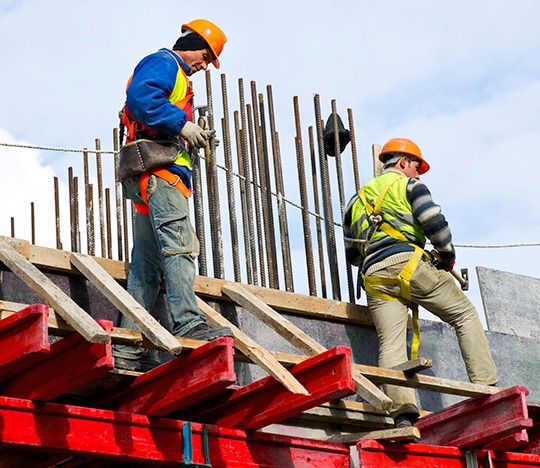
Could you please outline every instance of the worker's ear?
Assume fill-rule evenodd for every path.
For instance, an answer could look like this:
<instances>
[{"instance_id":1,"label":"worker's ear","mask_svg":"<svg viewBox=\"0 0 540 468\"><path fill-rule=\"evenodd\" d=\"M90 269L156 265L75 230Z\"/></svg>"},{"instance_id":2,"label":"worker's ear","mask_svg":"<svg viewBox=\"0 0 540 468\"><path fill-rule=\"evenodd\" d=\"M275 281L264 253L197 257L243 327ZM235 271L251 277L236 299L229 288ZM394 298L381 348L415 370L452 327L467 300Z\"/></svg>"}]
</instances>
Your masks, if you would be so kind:
<instances>
[{"instance_id":1,"label":"worker's ear","mask_svg":"<svg viewBox=\"0 0 540 468\"><path fill-rule=\"evenodd\" d=\"M406 157L402 157L398 162L398 167L403 170L404 169L406 168L408 160Z\"/></svg>"}]
</instances>

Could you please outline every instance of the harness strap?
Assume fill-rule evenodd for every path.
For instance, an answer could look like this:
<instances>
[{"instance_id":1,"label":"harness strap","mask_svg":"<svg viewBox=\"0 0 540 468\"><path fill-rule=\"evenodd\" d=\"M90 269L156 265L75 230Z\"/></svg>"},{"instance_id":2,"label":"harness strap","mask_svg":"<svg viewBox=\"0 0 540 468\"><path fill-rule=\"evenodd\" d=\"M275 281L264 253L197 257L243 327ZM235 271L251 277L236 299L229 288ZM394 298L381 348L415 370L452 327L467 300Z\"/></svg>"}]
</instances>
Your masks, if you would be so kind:
<instances>
[{"instance_id":1,"label":"harness strap","mask_svg":"<svg viewBox=\"0 0 540 468\"><path fill-rule=\"evenodd\" d=\"M147 190L148 190L149 175L152 174L166 181L181 192L186 198L191 197L192 191L185 186L180 177L163 168L159 168L151 171L145 172L140 175L140 191L144 204L134 202L135 209L139 213L148 215L149 213Z\"/></svg>"}]
</instances>

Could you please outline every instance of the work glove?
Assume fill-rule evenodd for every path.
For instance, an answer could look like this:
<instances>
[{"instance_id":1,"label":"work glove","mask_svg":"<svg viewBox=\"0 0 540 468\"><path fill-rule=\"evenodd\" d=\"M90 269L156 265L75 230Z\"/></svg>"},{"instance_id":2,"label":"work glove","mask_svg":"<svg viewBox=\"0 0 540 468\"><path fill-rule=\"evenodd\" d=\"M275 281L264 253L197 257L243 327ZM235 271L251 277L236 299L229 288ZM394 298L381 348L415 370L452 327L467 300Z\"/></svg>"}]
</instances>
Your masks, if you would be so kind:
<instances>
[{"instance_id":1,"label":"work glove","mask_svg":"<svg viewBox=\"0 0 540 468\"><path fill-rule=\"evenodd\" d=\"M208 131L204 130L199 126L189 121L187 121L184 126L180 132L181 136L186 139L190 146L197 148L202 148L206 146L206 142L209 137L208 135Z\"/></svg>"},{"instance_id":2,"label":"work glove","mask_svg":"<svg viewBox=\"0 0 540 468\"><path fill-rule=\"evenodd\" d=\"M454 268L455 263L455 254L452 254L450 258L445 258L445 256L449 256L447 252L446 255L432 249L431 253L432 259L432 263L437 269L442 270L449 272Z\"/></svg>"}]
</instances>

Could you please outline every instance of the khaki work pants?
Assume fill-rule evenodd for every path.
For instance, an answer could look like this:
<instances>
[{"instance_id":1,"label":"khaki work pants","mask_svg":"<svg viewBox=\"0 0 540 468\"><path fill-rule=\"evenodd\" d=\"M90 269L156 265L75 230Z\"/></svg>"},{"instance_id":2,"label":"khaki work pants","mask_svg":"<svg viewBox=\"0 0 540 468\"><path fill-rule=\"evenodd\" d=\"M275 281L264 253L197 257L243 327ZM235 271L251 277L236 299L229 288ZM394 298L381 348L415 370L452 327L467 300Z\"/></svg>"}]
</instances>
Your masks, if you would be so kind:
<instances>
[{"instance_id":1,"label":"khaki work pants","mask_svg":"<svg viewBox=\"0 0 540 468\"><path fill-rule=\"evenodd\" d=\"M469 378L472 383L488 385L497 383L496 369L484 331L474 306L457 285L449 273L435 268L431 263L421 260L410 282L410 294L414 302L426 309L454 328ZM407 335L408 307L399 300L386 300L367 294L367 300L369 309L376 327L379 341L379 367L389 368L408 360L406 339ZM415 396L414 389L389 385L384 385L383 390L394 403L390 411L393 417L405 413L419 413ZM401 263L368 273L374 276L396 278L406 264ZM400 297L400 285L379 285L375 289L395 297Z\"/></svg>"}]
</instances>

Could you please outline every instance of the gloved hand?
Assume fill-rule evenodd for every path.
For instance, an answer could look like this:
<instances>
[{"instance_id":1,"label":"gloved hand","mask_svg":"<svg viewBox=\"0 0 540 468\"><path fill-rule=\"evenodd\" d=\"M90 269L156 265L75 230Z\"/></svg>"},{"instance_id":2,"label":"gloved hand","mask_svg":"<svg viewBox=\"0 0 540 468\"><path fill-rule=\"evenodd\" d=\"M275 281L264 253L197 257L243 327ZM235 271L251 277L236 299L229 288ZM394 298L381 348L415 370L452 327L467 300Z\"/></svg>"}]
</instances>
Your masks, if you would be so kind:
<instances>
[{"instance_id":1,"label":"gloved hand","mask_svg":"<svg viewBox=\"0 0 540 468\"><path fill-rule=\"evenodd\" d=\"M452 255L452 258L445 259L445 254L441 255L441 253L436 251L437 250L433 250L429 253L431 253L432 259L432 263L437 269L442 270L449 272L454 268L455 263L455 255Z\"/></svg>"},{"instance_id":2,"label":"gloved hand","mask_svg":"<svg viewBox=\"0 0 540 468\"><path fill-rule=\"evenodd\" d=\"M208 138L208 132L204 130L199 126L189 121L187 121L184 126L180 132L180 135L186 139L189 144L193 147L198 148L202 148L206 146L206 142Z\"/></svg>"},{"instance_id":3,"label":"gloved hand","mask_svg":"<svg viewBox=\"0 0 540 468\"><path fill-rule=\"evenodd\" d=\"M220 141L217 137L216 139L216 131L214 130L208 130L206 131L207 135L207 138L208 140L212 138L214 138L216 148L219 147Z\"/></svg>"}]
</instances>

